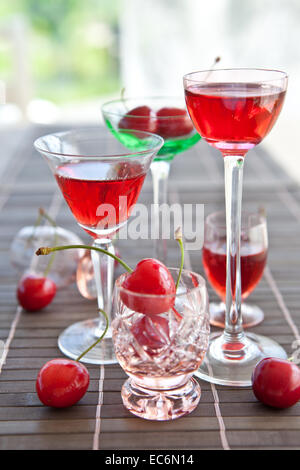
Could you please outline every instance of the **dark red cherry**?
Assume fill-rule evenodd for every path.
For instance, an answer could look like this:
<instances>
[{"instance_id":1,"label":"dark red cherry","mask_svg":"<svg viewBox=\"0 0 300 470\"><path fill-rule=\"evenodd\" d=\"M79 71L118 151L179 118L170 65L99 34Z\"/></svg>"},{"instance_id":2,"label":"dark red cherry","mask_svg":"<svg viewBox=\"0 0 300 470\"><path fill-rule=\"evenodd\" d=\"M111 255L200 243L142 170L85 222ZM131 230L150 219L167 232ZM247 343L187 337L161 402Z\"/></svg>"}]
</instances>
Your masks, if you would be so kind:
<instances>
[{"instance_id":1,"label":"dark red cherry","mask_svg":"<svg viewBox=\"0 0 300 470\"><path fill-rule=\"evenodd\" d=\"M278 408L286 408L291 406L298 402L300 398L300 369L296 364L289 361L277 358L264 358L255 367L252 377L252 385L253 391L257 399L267 405Z\"/></svg>"},{"instance_id":2,"label":"dark red cherry","mask_svg":"<svg viewBox=\"0 0 300 470\"><path fill-rule=\"evenodd\" d=\"M36 311L41 309L45 307L50 304L54 297L56 293L56 284L50 279L46 277L32 273L28 273L23 276L20 280L18 284L17 291L17 296L19 303L25 310L32 311Z\"/></svg>"},{"instance_id":3,"label":"dark red cherry","mask_svg":"<svg viewBox=\"0 0 300 470\"><path fill-rule=\"evenodd\" d=\"M59 408L69 407L75 404L83 397L87 390L89 383L89 373L85 366L79 362L63 358L59 358L48 361L41 369L38 374L36 382L36 389L38 396L42 403L48 406Z\"/></svg>"},{"instance_id":4,"label":"dark red cherry","mask_svg":"<svg viewBox=\"0 0 300 470\"><path fill-rule=\"evenodd\" d=\"M150 107L146 106L139 106L127 112L120 120L118 125L119 129L131 129L153 133L155 133L157 125L155 116Z\"/></svg>"},{"instance_id":5,"label":"dark red cherry","mask_svg":"<svg viewBox=\"0 0 300 470\"><path fill-rule=\"evenodd\" d=\"M169 325L167 319L158 315L145 315L137 320L131 327L131 332L140 346L146 349L146 352L151 355L155 354L155 350L159 349L168 344L170 339L169 334Z\"/></svg>"},{"instance_id":6,"label":"dark red cherry","mask_svg":"<svg viewBox=\"0 0 300 470\"><path fill-rule=\"evenodd\" d=\"M185 109L178 108L172 107L166 107L161 109L156 113L157 119L157 134L164 138L173 138L183 136L188 134L192 132L193 128L192 122L187 113Z\"/></svg>"},{"instance_id":7,"label":"dark red cherry","mask_svg":"<svg viewBox=\"0 0 300 470\"><path fill-rule=\"evenodd\" d=\"M122 285L122 287L131 292L121 291L121 298L125 305L136 312L142 313L148 315L153 315L167 312L174 305L176 288L175 283L170 272L164 264L155 259L148 258L140 261L133 272L128 275Z\"/></svg>"}]
</instances>

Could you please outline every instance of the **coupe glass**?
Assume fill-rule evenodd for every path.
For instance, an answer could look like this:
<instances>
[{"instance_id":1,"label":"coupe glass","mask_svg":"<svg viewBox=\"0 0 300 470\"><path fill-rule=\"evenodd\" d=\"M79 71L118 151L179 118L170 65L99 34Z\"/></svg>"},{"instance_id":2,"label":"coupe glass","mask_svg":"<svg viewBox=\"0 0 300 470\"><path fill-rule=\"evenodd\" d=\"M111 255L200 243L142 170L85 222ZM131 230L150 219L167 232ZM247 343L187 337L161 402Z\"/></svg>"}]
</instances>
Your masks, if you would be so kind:
<instances>
[{"instance_id":1,"label":"coupe glass","mask_svg":"<svg viewBox=\"0 0 300 470\"><path fill-rule=\"evenodd\" d=\"M225 174L226 228L227 241L226 290L226 315L224 332L213 337L210 343L205 361L196 373L200 377L214 383L233 386L251 386L251 375L254 367L261 358L268 356L285 358L286 354L279 344L266 337L245 333L242 325L241 302L240 247L241 221L242 180L244 161L247 151L259 144L272 128L282 108L288 81L286 73L279 71L259 69L219 69L191 73L184 76L184 85L187 108L197 130L208 143L221 151L224 158Z\"/></svg>"},{"instance_id":2,"label":"coupe glass","mask_svg":"<svg viewBox=\"0 0 300 470\"><path fill-rule=\"evenodd\" d=\"M107 126L118 139L123 138L120 134L123 125L127 125L129 129L150 130L161 136L164 140L164 144L151 165L151 169L153 184L154 218L154 230L157 237L154 242L154 257L166 264L167 258L167 241L160 238L159 207L162 204L167 203L167 188L170 169L170 165L175 155L188 149L200 140L200 135L196 132L190 119L186 112L185 116L176 114L176 110L180 109L185 111L185 103L183 98L177 97L142 97L140 98L119 99L105 103L102 107L102 114ZM152 111L151 117L147 118L131 113L130 111L142 106L148 106ZM131 136L131 145L138 144L138 140L133 132ZM158 111L163 109L165 111L162 117Z\"/></svg>"},{"instance_id":3,"label":"coupe glass","mask_svg":"<svg viewBox=\"0 0 300 470\"><path fill-rule=\"evenodd\" d=\"M117 359L129 378L123 385L121 394L125 407L134 414L145 419L158 420L171 420L190 413L198 404L201 392L199 385L192 376L203 360L209 342L209 329L208 296L204 279L197 274L187 271L183 271L175 298L174 306L167 312L154 315L137 313L135 309L143 302L169 302L170 296L148 295L134 293L123 288L122 285L128 274L124 274L119 277L115 284L113 307L115 316L112 323L113 333L113 338ZM169 268L175 282L178 275L179 269Z\"/></svg>"},{"instance_id":4,"label":"coupe glass","mask_svg":"<svg viewBox=\"0 0 300 470\"><path fill-rule=\"evenodd\" d=\"M93 237L94 241L93 245L114 253L112 242L113 235L125 224L138 197L154 154L159 150L163 142L162 137L139 131L140 145L138 150L130 151L109 135L104 137L98 127L88 129L74 130L47 135L36 140L34 146L42 155L48 163L67 203L77 222L83 229ZM76 323L67 328L59 337L58 343L59 347L64 354L74 359L100 337L105 327L105 321L101 317ZM105 310L110 319L114 260L106 255L93 250L92 255L97 291L98 306ZM104 340L83 357L82 361L93 364L115 363L110 327Z\"/></svg>"},{"instance_id":5,"label":"coupe glass","mask_svg":"<svg viewBox=\"0 0 300 470\"><path fill-rule=\"evenodd\" d=\"M241 246L240 250L241 260L241 292L243 302L241 307L243 324L244 328L256 325L262 321L264 317L262 310L258 307L254 305L245 304L244 301L255 288L261 279L263 274L267 259L268 244L267 227L265 216L259 213L255 213L243 212L241 222ZM210 323L212 325L224 328L225 324L225 315L226 307L225 303L226 291L226 217L224 212L215 212L207 217L205 221L204 238L204 246L202 252L202 258L205 274L211 285L221 299L222 303L214 303L210 302Z\"/></svg>"}]
</instances>

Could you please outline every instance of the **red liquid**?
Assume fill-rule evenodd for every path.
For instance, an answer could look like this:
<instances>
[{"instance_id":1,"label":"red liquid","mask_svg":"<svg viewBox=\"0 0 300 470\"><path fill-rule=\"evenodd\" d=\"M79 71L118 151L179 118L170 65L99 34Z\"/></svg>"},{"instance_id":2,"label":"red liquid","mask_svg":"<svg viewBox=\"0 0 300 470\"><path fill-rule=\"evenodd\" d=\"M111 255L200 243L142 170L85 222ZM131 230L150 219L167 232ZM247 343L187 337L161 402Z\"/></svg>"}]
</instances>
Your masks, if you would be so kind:
<instances>
[{"instance_id":1,"label":"red liquid","mask_svg":"<svg viewBox=\"0 0 300 470\"><path fill-rule=\"evenodd\" d=\"M55 176L64 197L78 223L84 226L88 233L94 236L93 229L102 230L110 229L126 221L130 214L132 207L136 202L143 184L146 174L142 172L142 168L138 164L130 165L126 163L117 163L114 168L106 162L91 162L89 161L63 165L57 168ZM101 209L101 204L110 204L110 208ZM125 200L119 199L122 196L127 198ZM108 179L111 175L112 179Z\"/></svg>"},{"instance_id":2,"label":"red liquid","mask_svg":"<svg viewBox=\"0 0 300 470\"><path fill-rule=\"evenodd\" d=\"M235 153L239 150L244 153L259 143L268 133L272 128L280 112L285 96L285 92L271 85L266 85L239 83L215 83L202 85L192 85L185 92L187 107L191 118L196 128L202 137L206 139L208 143L221 150L225 155Z\"/></svg>"},{"instance_id":3,"label":"red liquid","mask_svg":"<svg viewBox=\"0 0 300 470\"><path fill-rule=\"evenodd\" d=\"M246 242L242 242L241 249L241 276L242 298L244 301L254 289L262 277L267 258L267 250L259 251L260 249ZM207 277L210 283L221 299L225 302L226 292L226 242L225 239L223 243L213 244L208 247L203 247L202 257L204 269Z\"/></svg>"}]
</instances>

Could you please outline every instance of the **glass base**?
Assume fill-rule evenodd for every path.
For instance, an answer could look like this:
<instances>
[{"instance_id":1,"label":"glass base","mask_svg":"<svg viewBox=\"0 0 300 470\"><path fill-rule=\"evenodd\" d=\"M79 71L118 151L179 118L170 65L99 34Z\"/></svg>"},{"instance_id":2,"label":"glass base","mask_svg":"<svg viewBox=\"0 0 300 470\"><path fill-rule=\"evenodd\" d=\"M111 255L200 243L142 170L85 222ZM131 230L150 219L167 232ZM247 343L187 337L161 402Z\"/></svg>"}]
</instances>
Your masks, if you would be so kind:
<instances>
[{"instance_id":1,"label":"glass base","mask_svg":"<svg viewBox=\"0 0 300 470\"><path fill-rule=\"evenodd\" d=\"M76 360L79 355L96 341L100 336L104 329L104 325L102 330L99 324L99 316L98 318L75 323L63 331L58 338L58 346L62 353L71 358ZM105 336L100 343L88 352L80 361L81 362L89 364L113 364L117 362L114 352L110 327Z\"/></svg>"},{"instance_id":2,"label":"glass base","mask_svg":"<svg viewBox=\"0 0 300 470\"><path fill-rule=\"evenodd\" d=\"M203 380L217 384L229 386L244 387L251 386L251 378L254 368L259 361L265 357L276 357L286 359L287 355L283 348L276 342L268 337L257 335L250 333L246 333L243 343L225 343L223 333L224 332L211 335L211 339L205 359L198 370L195 375Z\"/></svg>"},{"instance_id":3,"label":"glass base","mask_svg":"<svg viewBox=\"0 0 300 470\"><path fill-rule=\"evenodd\" d=\"M196 407L200 399L201 391L199 384L194 378L189 379L186 383L178 388L167 390L147 389L136 384L132 378L129 378L123 385L121 394L124 406L132 413L137 416L148 420L163 421L171 420L179 418L192 412Z\"/></svg>"},{"instance_id":4,"label":"glass base","mask_svg":"<svg viewBox=\"0 0 300 470\"><path fill-rule=\"evenodd\" d=\"M242 311L243 327L244 329L248 328L253 327L261 323L264 319L264 314L262 310L258 306L254 305L250 305L246 303L242 303L241 310ZM224 302L216 303L212 302L210 305L210 324L217 327L224 329L225 325L225 312L226 308Z\"/></svg>"}]
</instances>

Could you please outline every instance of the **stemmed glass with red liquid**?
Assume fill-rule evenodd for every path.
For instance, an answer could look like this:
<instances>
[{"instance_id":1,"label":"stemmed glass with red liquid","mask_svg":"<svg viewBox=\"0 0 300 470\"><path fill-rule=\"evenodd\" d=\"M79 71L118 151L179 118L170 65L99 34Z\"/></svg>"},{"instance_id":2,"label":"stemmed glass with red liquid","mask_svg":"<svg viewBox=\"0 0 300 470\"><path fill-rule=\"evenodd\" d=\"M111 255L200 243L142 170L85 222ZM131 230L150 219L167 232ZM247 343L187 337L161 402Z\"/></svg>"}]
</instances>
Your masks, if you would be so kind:
<instances>
[{"instance_id":1,"label":"stemmed glass with red liquid","mask_svg":"<svg viewBox=\"0 0 300 470\"><path fill-rule=\"evenodd\" d=\"M67 203L77 222L94 240L93 245L114 253L112 238L119 229L126 224L133 207L137 200L147 173L154 155L163 144L163 138L150 133L138 131L140 142L139 148L131 151L110 135L104 137L101 133L99 128L88 129L76 130L47 135L36 140L34 146L48 162L60 189ZM105 327L105 322L102 317L76 323L67 328L59 337L58 344L62 352L69 357L75 359L101 336ZM110 320L114 259L94 250L92 254L99 308L104 309ZM95 347L83 357L82 361L94 364L116 363L111 336L110 327L104 339ZM105 265L105 269L101 269L101 265Z\"/></svg>"},{"instance_id":2,"label":"stemmed glass with red liquid","mask_svg":"<svg viewBox=\"0 0 300 470\"><path fill-rule=\"evenodd\" d=\"M243 324L244 328L253 326L261 322L264 317L263 311L256 306L249 305L244 302L260 281L263 274L267 259L268 241L266 219L264 215L259 213L251 213L243 211L241 222L241 244L240 251L241 259L240 263L241 275L241 294L243 303L241 307ZM221 303L214 303L210 302L210 322L212 325L224 328L225 324L225 315L226 307L225 303L226 293L226 218L224 212L216 212L207 216L205 221L204 238L204 244L202 252L202 258L204 270L207 278L215 291L221 299Z\"/></svg>"},{"instance_id":3,"label":"stemmed glass with red liquid","mask_svg":"<svg viewBox=\"0 0 300 470\"><path fill-rule=\"evenodd\" d=\"M277 119L283 104L288 80L286 72L261 69L219 69L191 73L184 76L184 84L186 103L191 118L200 135L211 145L220 150L224 159L225 171L226 231L227 244L226 253L226 315L224 332L211 338L206 358L196 374L200 377L214 383L235 386L251 386L251 374L256 363L265 356L286 357L286 353L279 344L266 337L245 333L242 325L241 302L242 291L241 280L241 263L240 254L242 183L243 169L246 153L260 143L271 130Z\"/></svg>"}]
</instances>

